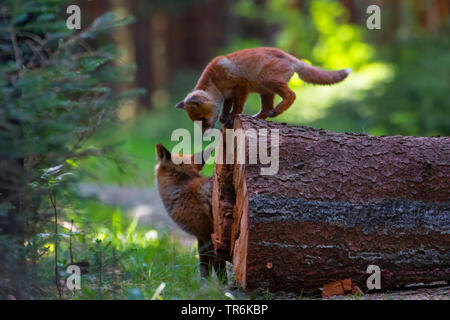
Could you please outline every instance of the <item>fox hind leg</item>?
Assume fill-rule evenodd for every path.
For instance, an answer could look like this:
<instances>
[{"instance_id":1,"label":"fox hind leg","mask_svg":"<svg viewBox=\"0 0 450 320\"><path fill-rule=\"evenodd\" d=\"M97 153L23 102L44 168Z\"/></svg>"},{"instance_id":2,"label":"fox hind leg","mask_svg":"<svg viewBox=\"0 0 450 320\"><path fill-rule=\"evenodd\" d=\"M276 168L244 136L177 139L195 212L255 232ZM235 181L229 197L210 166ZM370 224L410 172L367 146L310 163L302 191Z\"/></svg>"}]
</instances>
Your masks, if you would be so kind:
<instances>
[{"instance_id":1,"label":"fox hind leg","mask_svg":"<svg viewBox=\"0 0 450 320\"><path fill-rule=\"evenodd\" d=\"M268 88L280 96L282 100L275 108L268 111L267 114L268 117L274 117L279 115L289 108L295 100L296 94L288 87L287 83L281 81L272 82L268 84Z\"/></svg>"},{"instance_id":2,"label":"fox hind leg","mask_svg":"<svg viewBox=\"0 0 450 320\"><path fill-rule=\"evenodd\" d=\"M289 88L287 84L289 80L293 75L295 71L291 60L282 57L278 57L271 60L263 69L259 76L262 84L266 91L270 93L279 95L283 100L274 108L273 107L266 111L265 118L270 117L274 117L280 114L289 108L295 100L296 96L294 92Z\"/></svg>"},{"instance_id":3,"label":"fox hind leg","mask_svg":"<svg viewBox=\"0 0 450 320\"><path fill-rule=\"evenodd\" d=\"M268 112L273 109L274 105L274 99L275 95L271 93L260 94L261 102L261 108L260 112L253 116L258 118L265 119L268 117Z\"/></svg>"}]
</instances>

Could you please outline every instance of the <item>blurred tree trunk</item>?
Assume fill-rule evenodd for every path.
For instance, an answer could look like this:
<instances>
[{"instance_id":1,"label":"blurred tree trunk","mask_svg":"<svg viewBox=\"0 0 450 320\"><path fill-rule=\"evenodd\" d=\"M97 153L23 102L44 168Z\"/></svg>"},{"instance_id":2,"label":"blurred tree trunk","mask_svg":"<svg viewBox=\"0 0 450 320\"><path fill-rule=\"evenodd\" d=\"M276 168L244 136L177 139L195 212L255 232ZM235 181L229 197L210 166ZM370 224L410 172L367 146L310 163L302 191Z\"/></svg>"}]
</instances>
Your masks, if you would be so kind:
<instances>
[{"instance_id":1,"label":"blurred tree trunk","mask_svg":"<svg viewBox=\"0 0 450 320\"><path fill-rule=\"evenodd\" d=\"M168 78L167 61L167 45L168 21L169 20L168 13L161 11L154 14L151 21L152 25L152 30L153 34L151 35L152 39L153 48L152 53L151 62L153 66L154 78L153 85L155 90L164 86L170 78Z\"/></svg>"},{"instance_id":2,"label":"blurred tree trunk","mask_svg":"<svg viewBox=\"0 0 450 320\"><path fill-rule=\"evenodd\" d=\"M137 87L144 88L147 90L146 94L140 96L139 101L140 107L148 110L152 109L151 99L150 99L154 89L154 70L152 60L152 50L153 46L152 31L152 15L150 14L146 15L140 14L138 0L133 0L134 8L134 13L137 20L133 25L133 33L135 48L135 62L137 66L135 83Z\"/></svg>"},{"instance_id":3,"label":"blurred tree trunk","mask_svg":"<svg viewBox=\"0 0 450 320\"><path fill-rule=\"evenodd\" d=\"M439 8L439 1L437 0L427 0L426 13L426 23L428 31L429 31L434 34L438 34L441 23Z\"/></svg>"},{"instance_id":4,"label":"blurred tree trunk","mask_svg":"<svg viewBox=\"0 0 450 320\"><path fill-rule=\"evenodd\" d=\"M13 154L0 158L0 173L8 173L8 175L0 175L0 206L6 206L7 210L0 215L0 236L4 240L0 242L0 258L2 262L0 266L0 274L5 281L0 281L0 299L6 299L6 293L18 299L28 299L31 288L26 281L26 277L28 273L28 263L25 256L25 251L22 250L25 239L30 235L29 230L35 227L32 219L33 224L27 227L28 223L27 218L31 208L24 208L22 201L26 184L25 179L25 159L21 156ZM5 142L13 146L16 142L13 140L22 139L21 121L14 119L8 119L6 127L0 127L1 132Z\"/></svg>"},{"instance_id":5,"label":"blurred tree trunk","mask_svg":"<svg viewBox=\"0 0 450 320\"><path fill-rule=\"evenodd\" d=\"M6 216L0 216L0 234L7 234L13 237L23 236L23 232L20 221L22 220L20 216L21 212L20 207L21 190L23 189L24 163L24 157L8 156L3 159L0 159L0 167L8 168L8 176L0 176L0 205L10 205L11 207ZM11 138L11 145L15 142L12 141L16 135L18 139L20 135L20 121L11 118L8 122L8 128L0 128L0 132L5 131L5 137ZM14 129L12 136L10 131ZM2 170L1 172L6 172L6 170Z\"/></svg>"},{"instance_id":6,"label":"blurred tree trunk","mask_svg":"<svg viewBox=\"0 0 450 320\"><path fill-rule=\"evenodd\" d=\"M178 49L180 42L180 33L178 28L179 26L179 13L169 13L168 16L168 27L165 40L166 42L166 51L167 67L166 69L167 77L171 77L175 74L177 69L179 65L180 56L178 53Z\"/></svg>"},{"instance_id":7,"label":"blurred tree trunk","mask_svg":"<svg viewBox=\"0 0 450 320\"><path fill-rule=\"evenodd\" d=\"M205 15L204 8L193 7L183 13L180 18L181 30L184 30L181 35L181 46L180 48L184 54L183 66L186 67L200 68L204 67L204 62L208 59L207 54L210 49L202 36L201 24L201 20L207 20L212 18Z\"/></svg>"},{"instance_id":8,"label":"blurred tree trunk","mask_svg":"<svg viewBox=\"0 0 450 320\"><path fill-rule=\"evenodd\" d=\"M203 69L209 61L218 53L216 50L226 46L231 40L230 34L236 31L236 26L230 24L235 20L231 13L233 1L223 0L217 1L209 1L192 6L182 11L172 12L168 14L168 24L165 38L167 54L167 69L168 79L174 75L181 69L188 68Z\"/></svg>"},{"instance_id":9,"label":"blurred tree trunk","mask_svg":"<svg viewBox=\"0 0 450 320\"><path fill-rule=\"evenodd\" d=\"M234 35L238 35L240 32L240 24L239 19L235 16L233 12L234 12L233 9L236 4L236 0L222 0L223 4L223 9L225 20L224 19L225 29L225 38L224 36L225 45L228 46L230 45Z\"/></svg>"},{"instance_id":10,"label":"blurred tree trunk","mask_svg":"<svg viewBox=\"0 0 450 320\"><path fill-rule=\"evenodd\" d=\"M102 15L108 11L109 9L110 11L111 5L110 0L98 0L94 1L88 0L81 0L77 1L77 3L82 9L82 14L86 13L87 14L89 15L90 21L86 21L90 23L93 19ZM82 20L84 23L86 20L84 16L83 15ZM88 25L87 22L86 25Z\"/></svg>"},{"instance_id":11,"label":"blurred tree trunk","mask_svg":"<svg viewBox=\"0 0 450 320\"><path fill-rule=\"evenodd\" d=\"M354 23L358 23L361 15L365 14L365 10L363 11L362 12L357 10L357 5L355 2L355 0L341 0L341 2L348 11L350 16L349 21L349 22Z\"/></svg>"}]
</instances>

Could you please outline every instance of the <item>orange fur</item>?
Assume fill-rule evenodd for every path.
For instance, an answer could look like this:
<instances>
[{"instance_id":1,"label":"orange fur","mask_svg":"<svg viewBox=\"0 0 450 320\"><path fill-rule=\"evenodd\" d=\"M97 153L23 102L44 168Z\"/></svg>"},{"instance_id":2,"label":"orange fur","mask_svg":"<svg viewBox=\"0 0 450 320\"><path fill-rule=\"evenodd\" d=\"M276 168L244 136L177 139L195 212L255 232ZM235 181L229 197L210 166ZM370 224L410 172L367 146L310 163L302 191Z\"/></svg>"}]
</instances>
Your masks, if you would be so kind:
<instances>
[{"instance_id":1,"label":"orange fur","mask_svg":"<svg viewBox=\"0 0 450 320\"><path fill-rule=\"evenodd\" d=\"M212 184L211 179L204 177L199 173L204 164L193 164L193 159L194 155L190 156L184 155L184 156L172 154L159 143L156 147L157 155L159 162L155 169L158 191L165 207L170 217L183 229L197 238L198 242L198 249L200 260L200 270L202 277L206 277L209 272L209 267L213 266L215 262L214 248L211 241L211 235L213 232L213 224L211 204L211 190ZM175 164L172 160L176 157L191 158L191 164Z\"/></svg>"},{"instance_id":2,"label":"orange fur","mask_svg":"<svg viewBox=\"0 0 450 320\"><path fill-rule=\"evenodd\" d=\"M229 121L233 116L242 112L249 92L258 92L261 97L261 110L256 116L260 118L275 117L289 108L297 96L286 84L296 71L304 81L315 84L331 84L341 81L352 71L348 69L333 71L326 71L308 64L276 48L262 47L258 48L241 50L227 55L214 58L207 66L203 72L194 90L184 100L177 104L176 108L184 108L192 121L201 121L203 132L213 127L218 118L224 123ZM273 104L275 95L279 95L283 100L274 108Z\"/></svg>"}]
</instances>

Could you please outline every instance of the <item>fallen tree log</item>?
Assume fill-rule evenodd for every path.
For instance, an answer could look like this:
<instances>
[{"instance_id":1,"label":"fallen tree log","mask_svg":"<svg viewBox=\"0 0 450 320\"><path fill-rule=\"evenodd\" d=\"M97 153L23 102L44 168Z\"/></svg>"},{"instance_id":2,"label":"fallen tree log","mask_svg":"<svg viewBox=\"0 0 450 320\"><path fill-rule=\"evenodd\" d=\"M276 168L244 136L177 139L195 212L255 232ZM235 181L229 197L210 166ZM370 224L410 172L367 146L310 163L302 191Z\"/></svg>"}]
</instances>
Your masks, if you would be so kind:
<instances>
[{"instance_id":1,"label":"fallen tree log","mask_svg":"<svg viewBox=\"0 0 450 320\"><path fill-rule=\"evenodd\" d=\"M421 282L426 283L450 279L450 137L379 137L358 133L337 133L305 127L294 127L241 115L234 120L234 129L279 129L279 170L277 174L268 176L261 175L261 164L216 164L213 179L214 244L220 259L232 261L237 282L246 289L265 288L275 291L287 291L298 292L320 287L325 283L350 278L365 291L368 265L380 266L382 289ZM248 160L248 138L246 138L246 155Z\"/></svg>"}]
</instances>

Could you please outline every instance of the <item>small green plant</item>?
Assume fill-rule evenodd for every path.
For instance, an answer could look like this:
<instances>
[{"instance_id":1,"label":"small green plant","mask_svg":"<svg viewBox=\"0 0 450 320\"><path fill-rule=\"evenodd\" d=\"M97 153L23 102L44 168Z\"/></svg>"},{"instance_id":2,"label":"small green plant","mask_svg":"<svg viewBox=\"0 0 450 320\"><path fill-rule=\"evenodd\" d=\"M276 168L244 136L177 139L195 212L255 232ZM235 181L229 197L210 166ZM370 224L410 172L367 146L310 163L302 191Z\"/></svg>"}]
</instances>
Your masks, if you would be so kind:
<instances>
[{"instance_id":1,"label":"small green plant","mask_svg":"<svg viewBox=\"0 0 450 320\"><path fill-rule=\"evenodd\" d=\"M61 269L70 261L68 246L71 242L73 259L76 263L82 261L89 266L81 276L81 290L70 291L62 286L62 299L155 299L159 300L172 299L231 299L222 282L214 276L201 280L199 274L199 262L195 246L187 247L181 244L179 238L167 232L139 226L137 218L131 219L121 209L100 204L94 201L85 204L84 215L79 216L68 214L73 218L76 230L84 230L83 234L73 231L74 235L72 242L65 238L59 241ZM54 251L49 249L41 256L38 271L40 278L51 280L53 276L53 269L47 267L53 263ZM59 298L58 292L47 285L46 298ZM63 282L68 275L62 274L60 278ZM238 298L243 296L239 293Z\"/></svg>"},{"instance_id":2,"label":"small green plant","mask_svg":"<svg viewBox=\"0 0 450 320\"><path fill-rule=\"evenodd\" d=\"M267 288L265 294L265 299L268 300L273 300L273 292L272 294L269 290L269 288Z\"/></svg>"},{"instance_id":3,"label":"small green plant","mask_svg":"<svg viewBox=\"0 0 450 320\"><path fill-rule=\"evenodd\" d=\"M297 300L301 300L303 297L304 288L302 288L302 289L297 299Z\"/></svg>"}]
</instances>

